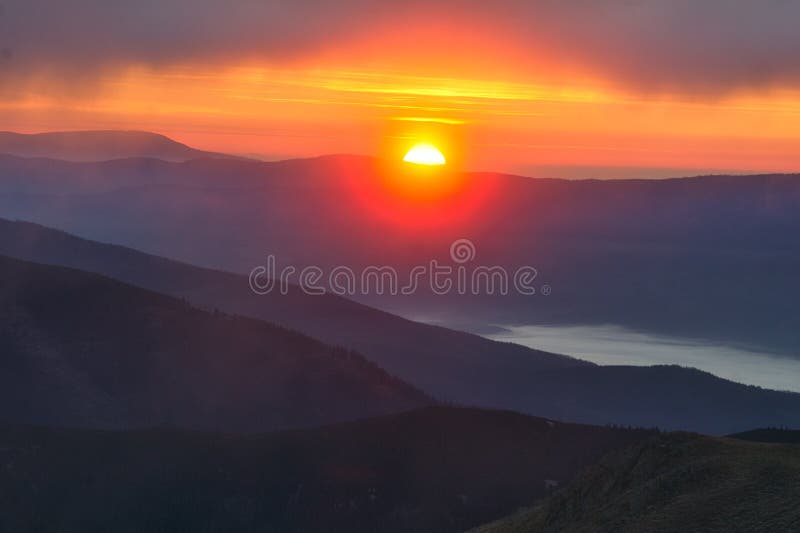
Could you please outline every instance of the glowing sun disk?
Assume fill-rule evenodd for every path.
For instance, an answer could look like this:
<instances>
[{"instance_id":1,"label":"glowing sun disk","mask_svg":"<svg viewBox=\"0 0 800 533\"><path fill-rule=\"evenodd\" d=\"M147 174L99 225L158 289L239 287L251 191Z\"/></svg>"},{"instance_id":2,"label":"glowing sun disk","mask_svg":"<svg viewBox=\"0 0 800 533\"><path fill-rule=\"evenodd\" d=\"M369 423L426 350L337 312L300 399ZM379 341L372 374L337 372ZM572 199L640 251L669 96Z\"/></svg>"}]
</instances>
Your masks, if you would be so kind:
<instances>
[{"instance_id":1,"label":"glowing sun disk","mask_svg":"<svg viewBox=\"0 0 800 533\"><path fill-rule=\"evenodd\" d=\"M403 161L416 164L427 165L442 165L446 164L446 160L442 153L434 146L430 144L417 144L410 149L404 156Z\"/></svg>"}]
</instances>

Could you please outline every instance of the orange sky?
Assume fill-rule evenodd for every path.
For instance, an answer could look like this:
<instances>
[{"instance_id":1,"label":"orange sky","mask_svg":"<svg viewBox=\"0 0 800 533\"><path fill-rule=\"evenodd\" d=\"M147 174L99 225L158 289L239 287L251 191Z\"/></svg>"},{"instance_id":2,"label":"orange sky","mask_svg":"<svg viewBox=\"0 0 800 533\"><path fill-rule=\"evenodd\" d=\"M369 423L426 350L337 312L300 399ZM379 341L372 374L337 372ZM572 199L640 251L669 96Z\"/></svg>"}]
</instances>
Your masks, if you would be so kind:
<instances>
[{"instance_id":1,"label":"orange sky","mask_svg":"<svg viewBox=\"0 0 800 533\"><path fill-rule=\"evenodd\" d=\"M449 158L472 170L495 170L534 174L562 173L560 167L579 167L566 175L596 175L599 167L632 167L631 173L618 168L619 176L656 176L660 169L738 171L800 171L800 88L774 86L730 91L720 95L633 91L610 77L560 60L559 56L519 54L514 44L475 31L444 34L423 28L411 47L407 36L385 32L324 49L296 60L270 63L254 60L145 66L122 65L104 69L96 80L82 90L62 90L57 80L44 74L0 102L0 129L27 132L88 129L132 129L157 131L202 149L256 155L269 159L310 156L331 153L392 154L418 140L440 142Z\"/></svg>"}]
</instances>

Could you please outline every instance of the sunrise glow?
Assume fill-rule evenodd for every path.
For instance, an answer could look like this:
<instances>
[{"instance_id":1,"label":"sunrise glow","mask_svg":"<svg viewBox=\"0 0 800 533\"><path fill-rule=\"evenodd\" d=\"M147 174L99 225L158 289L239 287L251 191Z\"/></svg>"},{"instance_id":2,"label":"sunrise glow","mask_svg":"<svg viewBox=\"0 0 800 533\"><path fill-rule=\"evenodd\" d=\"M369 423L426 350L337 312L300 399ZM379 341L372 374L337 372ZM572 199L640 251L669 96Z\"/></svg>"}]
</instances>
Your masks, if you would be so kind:
<instances>
[{"instance_id":1,"label":"sunrise glow","mask_svg":"<svg viewBox=\"0 0 800 533\"><path fill-rule=\"evenodd\" d=\"M800 0L576 0L227 0L0 0L0 385L0 492L0 531L218 531L479 532L606 531L611 523L631 531L800 531L800 169Z\"/></svg>"},{"instance_id":2,"label":"sunrise glow","mask_svg":"<svg viewBox=\"0 0 800 533\"><path fill-rule=\"evenodd\" d=\"M690 62L713 59L688 56L691 67L681 71L679 59L661 58L673 70L651 69L653 54L679 54L689 46L663 49L662 44L676 41L645 36L639 46L614 49L615 20L630 21L629 11L621 6L609 9L607 22L589 32L567 33L497 31L493 17L461 10L449 17L432 17L427 8L407 12L401 24L389 10L378 9L368 21L353 12L332 23L336 46L322 46L312 32L298 32L298 39L272 42L273 54L267 53L243 32L225 34L226 49L199 50L187 55L179 43L153 56L91 49L74 51L75 62L96 53L104 58L77 77L47 64L23 63L14 55L1 64L5 81L0 107L1 128L22 132L125 129L154 131L202 149L275 160L341 152L403 159L410 145L427 141L445 154L448 168L511 172L525 175L579 177L651 177L711 172L786 172L800 167L800 89L788 76L757 76L738 62L697 66ZM448 126L445 140L420 126ZM556 9L536 14L540 17L569 16ZM761 58L756 65L778 65ZM703 31L692 37L702 45ZM711 67L723 70L715 79ZM297 24L311 16L304 11ZM508 18L512 30L518 19Z\"/></svg>"}]
</instances>

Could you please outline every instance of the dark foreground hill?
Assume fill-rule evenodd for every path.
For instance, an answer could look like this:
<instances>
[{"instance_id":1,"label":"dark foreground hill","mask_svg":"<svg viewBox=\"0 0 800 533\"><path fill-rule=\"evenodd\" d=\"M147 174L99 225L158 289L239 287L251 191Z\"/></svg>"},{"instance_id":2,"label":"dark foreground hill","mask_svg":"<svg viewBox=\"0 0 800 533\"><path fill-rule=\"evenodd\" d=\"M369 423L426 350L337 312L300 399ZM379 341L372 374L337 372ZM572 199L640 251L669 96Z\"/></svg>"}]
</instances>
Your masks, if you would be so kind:
<instances>
[{"instance_id":1,"label":"dark foreground hill","mask_svg":"<svg viewBox=\"0 0 800 533\"><path fill-rule=\"evenodd\" d=\"M618 532L625 533L693 531L714 532L781 532L800 531L800 446L754 443L688 434L665 434L644 441L622 451L613 452L576 479L572 485L549 498L539 505L478 529L474 533Z\"/></svg>"},{"instance_id":2,"label":"dark foreground hill","mask_svg":"<svg viewBox=\"0 0 800 533\"><path fill-rule=\"evenodd\" d=\"M73 161L98 161L134 157L156 158L168 161L186 161L199 158L233 158L228 155L198 150L159 134L140 131L73 131L69 132L52 132L33 134L22 134L10 132L0 132L0 153L24 157L47 158Z\"/></svg>"},{"instance_id":3,"label":"dark foreground hill","mask_svg":"<svg viewBox=\"0 0 800 533\"><path fill-rule=\"evenodd\" d=\"M511 413L448 408L429 408L408 413L309 430L246 436L160 430L113 432L6 427L0 431L0 531L118 532L125 533L226 531L231 532L396 532L437 533L458 532L509 512L547 493L546 480L564 483L608 451L626 446L652 434L644 431L564 424Z\"/></svg>"},{"instance_id":4,"label":"dark foreground hill","mask_svg":"<svg viewBox=\"0 0 800 533\"><path fill-rule=\"evenodd\" d=\"M180 297L207 308L261 319L303 332L328 343L353 348L384 369L439 399L470 405L505 408L565 420L603 425L609 423L675 429L687 429L706 433L725 434L763 426L800 426L800 395L770 391L726 381L700 371L672 366L644 367L596 366L579 360L488 340L477 336L414 322L335 296L309 296L295 287L287 294L253 295L244 276L195 267L122 247L96 243L34 224L0 220L0 254L38 262L61 265L103 274L138 286Z\"/></svg>"},{"instance_id":5,"label":"dark foreground hill","mask_svg":"<svg viewBox=\"0 0 800 533\"><path fill-rule=\"evenodd\" d=\"M431 403L424 394L390 375L354 352L328 346L303 335L256 320L197 310L185 302L95 275L60 267L44 266L0 257L0 420L30 424L128 428L163 424L191 428L257 431L315 425L406 410Z\"/></svg>"}]
</instances>

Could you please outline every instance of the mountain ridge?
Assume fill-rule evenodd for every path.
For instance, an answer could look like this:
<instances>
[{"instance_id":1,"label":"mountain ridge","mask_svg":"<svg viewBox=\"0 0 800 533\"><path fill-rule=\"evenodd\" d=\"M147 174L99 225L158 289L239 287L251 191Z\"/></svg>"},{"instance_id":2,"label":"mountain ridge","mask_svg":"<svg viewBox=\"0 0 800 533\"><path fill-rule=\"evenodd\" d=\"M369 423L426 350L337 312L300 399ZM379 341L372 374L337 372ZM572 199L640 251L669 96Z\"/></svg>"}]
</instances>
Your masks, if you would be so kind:
<instances>
[{"instance_id":1,"label":"mountain ridge","mask_svg":"<svg viewBox=\"0 0 800 533\"><path fill-rule=\"evenodd\" d=\"M325 345L305 335L254 319L199 310L184 301L94 274L63 267L36 264L0 256L0 342L2 357L0 417L8 421L33 424L123 428L171 423L180 427L253 431L306 426L404 410L434 402L427 395L394 377L354 352Z\"/></svg>"},{"instance_id":2,"label":"mountain ridge","mask_svg":"<svg viewBox=\"0 0 800 533\"><path fill-rule=\"evenodd\" d=\"M53 131L33 133L22 133L10 131L0 131L0 155L16 157L22 159L46 159L71 163L109 163L114 161L129 160L152 159L175 164L190 163L196 159L201 159L237 161L257 165L269 166L342 160L373 164L379 159L374 156L351 153L334 153L303 157L295 157L276 160L262 160L221 152L201 150L160 133L144 130L115 130L91 130ZM33 151L13 147L15 143L23 144L27 141L46 140L73 137L79 142L81 137L86 137L86 142L101 142L103 137L110 138L109 143L126 141L125 136L130 136L131 140L150 141L156 144L160 143L177 151L186 153L187 157L180 158L160 157L157 153L143 154L135 148L125 148L124 144L120 147L115 156L104 159L74 159L49 155L27 155ZM588 176L584 178L557 178L498 171L464 170L464 174L476 176L497 176L505 178L534 180L544 182L603 182L610 181L624 183L678 182L687 180L726 181L785 178L800 179L800 173L752 173L730 174L719 173L660 178L624 178L604 179ZM41 153L48 153L43 148ZM64 155L69 155L65 148ZM119 140L112 139L120 136Z\"/></svg>"},{"instance_id":3,"label":"mountain ridge","mask_svg":"<svg viewBox=\"0 0 800 533\"><path fill-rule=\"evenodd\" d=\"M198 150L159 133L137 130L79 130L75 131L44 132L27 134L8 131L0 131L0 152L25 157L40 157L72 161L101 161L129 157L151 157L169 161L183 161L200 158L246 159L239 157L217 152Z\"/></svg>"}]
</instances>

